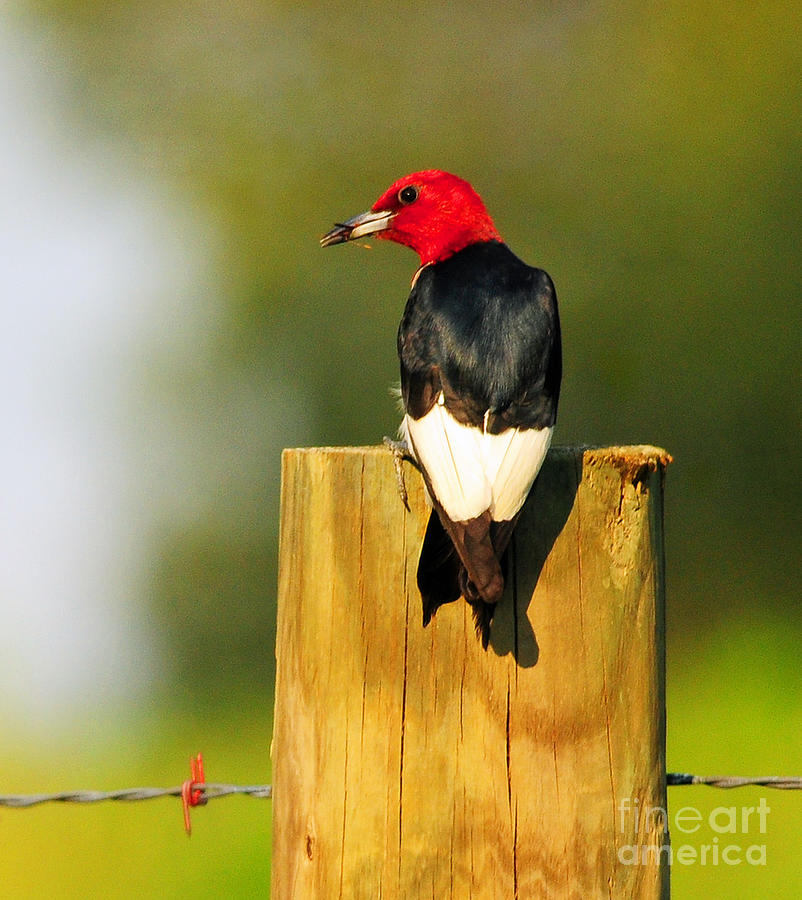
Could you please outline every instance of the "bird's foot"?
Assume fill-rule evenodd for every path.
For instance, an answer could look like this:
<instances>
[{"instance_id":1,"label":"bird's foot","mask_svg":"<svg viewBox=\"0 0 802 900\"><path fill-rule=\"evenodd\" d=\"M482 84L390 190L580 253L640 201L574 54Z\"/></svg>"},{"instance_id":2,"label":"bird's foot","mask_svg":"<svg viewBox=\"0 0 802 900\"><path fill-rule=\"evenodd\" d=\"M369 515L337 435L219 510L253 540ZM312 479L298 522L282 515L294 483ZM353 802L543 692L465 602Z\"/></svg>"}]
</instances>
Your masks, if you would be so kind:
<instances>
[{"instance_id":1,"label":"bird's foot","mask_svg":"<svg viewBox=\"0 0 802 900\"><path fill-rule=\"evenodd\" d=\"M417 465L416 461L412 455L408 446L404 441L397 441L385 436L383 440L384 445L389 449L392 454L397 483L397 487L399 495L406 509L410 510L402 463L407 461Z\"/></svg>"}]
</instances>

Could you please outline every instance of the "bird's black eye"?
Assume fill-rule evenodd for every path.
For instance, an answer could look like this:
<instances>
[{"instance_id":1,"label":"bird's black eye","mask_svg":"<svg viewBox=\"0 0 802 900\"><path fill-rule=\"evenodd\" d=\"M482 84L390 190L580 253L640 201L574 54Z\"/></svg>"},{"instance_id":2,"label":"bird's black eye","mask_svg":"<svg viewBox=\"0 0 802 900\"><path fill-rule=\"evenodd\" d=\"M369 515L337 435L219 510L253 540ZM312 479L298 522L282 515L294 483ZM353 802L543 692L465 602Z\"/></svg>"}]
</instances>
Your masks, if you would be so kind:
<instances>
[{"instance_id":1,"label":"bird's black eye","mask_svg":"<svg viewBox=\"0 0 802 900\"><path fill-rule=\"evenodd\" d=\"M418 197L419 193L418 188L413 185L408 185L400 190L398 194L398 198L401 203L405 205L413 203Z\"/></svg>"}]
</instances>

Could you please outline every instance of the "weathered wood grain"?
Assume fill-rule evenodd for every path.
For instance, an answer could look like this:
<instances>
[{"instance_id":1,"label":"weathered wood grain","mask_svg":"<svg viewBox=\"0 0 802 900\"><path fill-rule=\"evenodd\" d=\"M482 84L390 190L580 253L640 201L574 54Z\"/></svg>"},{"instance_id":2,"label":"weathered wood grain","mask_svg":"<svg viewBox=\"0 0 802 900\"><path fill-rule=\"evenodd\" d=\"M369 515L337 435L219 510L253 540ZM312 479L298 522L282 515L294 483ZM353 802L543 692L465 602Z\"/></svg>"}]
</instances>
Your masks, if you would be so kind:
<instances>
[{"instance_id":1,"label":"weathered wood grain","mask_svg":"<svg viewBox=\"0 0 802 900\"><path fill-rule=\"evenodd\" d=\"M667 898L668 872L665 855L650 853L645 864L633 865L631 848L667 842L659 814L636 816L635 809L666 807L662 518L662 481L668 455L655 448L552 449L525 508L512 546L507 591L497 614L489 650L483 652L464 601L443 607L425 631L415 581L416 561L428 515L419 474L405 465L411 513L398 498L390 453L381 447L289 450L283 454L274 762L273 900L316 898L614 898Z\"/></svg>"}]
</instances>

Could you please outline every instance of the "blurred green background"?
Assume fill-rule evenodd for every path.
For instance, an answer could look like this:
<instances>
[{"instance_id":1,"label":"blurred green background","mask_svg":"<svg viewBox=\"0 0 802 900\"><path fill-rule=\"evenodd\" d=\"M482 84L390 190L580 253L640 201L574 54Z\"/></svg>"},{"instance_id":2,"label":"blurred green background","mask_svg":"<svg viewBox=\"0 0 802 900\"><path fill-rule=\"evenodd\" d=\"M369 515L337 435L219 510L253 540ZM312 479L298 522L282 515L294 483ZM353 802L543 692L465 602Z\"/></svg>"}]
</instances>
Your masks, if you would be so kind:
<instances>
[{"instance_id":1,"label":"blurred green background","mask_svg":"<svg viewBox=\"0 0 802 900\"><path fill-rule=\"evenodd\" d=\"M318 249L317 239L336 219L364 210L397 176L422 167L450 169L475 184L513 250L551 273L560 296L566 366L557 443L655 443L675 455L667 480L668 769L713 774L802 773L799 462L802 247L802 54L797 3L472 2L382 4L19 0L0 11L0 151L4 444L0 457L4 498L0 592L6 639L0 666L0 793L171 784L188 777L188 756L202 749L210 781L269 782L280 448L285 446L374 443L395 429L395 333L417 258L399 247ZM2 897L266 897L270 854L270 801L233 797L195 812L192 841L183 836L177 803L0 811ZM727 794L687 787L670 790L671 809L770 804L767 833L739 836L740 844L766 843L766 865L674 865L673 897L802 897L799 831L802 794L752 790ZM714 833L705 828L674 843L711 843Z\"/></svg>"}]
</instances>

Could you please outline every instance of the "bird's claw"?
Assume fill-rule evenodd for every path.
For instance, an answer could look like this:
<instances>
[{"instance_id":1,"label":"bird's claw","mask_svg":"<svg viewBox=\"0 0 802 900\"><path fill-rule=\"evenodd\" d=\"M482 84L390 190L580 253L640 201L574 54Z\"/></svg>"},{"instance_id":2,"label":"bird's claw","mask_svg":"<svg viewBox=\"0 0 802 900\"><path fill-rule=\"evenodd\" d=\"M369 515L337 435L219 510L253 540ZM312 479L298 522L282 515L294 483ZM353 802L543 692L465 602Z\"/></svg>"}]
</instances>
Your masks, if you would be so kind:
<instances>
[{"instance_id":1,"label":"bird's claw","mask_svg":"<svg viewBox=\"0 0 802 900\"><path fill-rule=\"evenodd\" d=\"M383 439L383 444L392 452L394 470L396 475L398 493L407 511L411 511L410 510L402 462L407 461L415 463L414 457L411 454L408 445L403 441L397 441L386 436Z\"/></svg>"}]
</instances>

